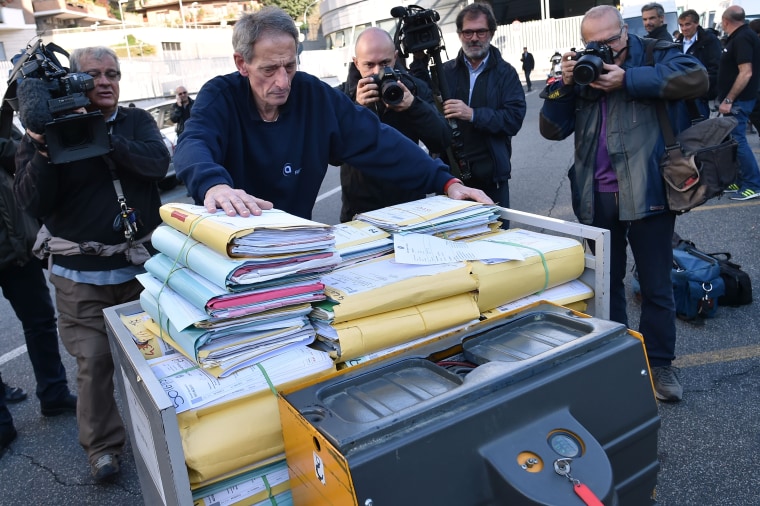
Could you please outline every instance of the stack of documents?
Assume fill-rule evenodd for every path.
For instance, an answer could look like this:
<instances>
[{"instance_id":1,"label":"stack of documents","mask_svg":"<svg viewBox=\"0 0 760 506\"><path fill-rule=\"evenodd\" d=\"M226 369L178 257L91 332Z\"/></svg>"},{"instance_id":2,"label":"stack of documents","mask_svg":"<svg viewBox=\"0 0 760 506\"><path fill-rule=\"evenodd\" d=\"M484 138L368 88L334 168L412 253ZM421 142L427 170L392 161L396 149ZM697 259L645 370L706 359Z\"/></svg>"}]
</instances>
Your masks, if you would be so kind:
<instances>
[{"instance_id":1,"label":"stack of documents","mask_svg":"<svg viewBox=\"0 0 760 506\"><path fill-rule=\"evenodd\" d=\"M218 482L193 490L193 506L230 506L242 504L251 505L285 506L293 504L286 461L282 458L261 468L253 469Z\"/></svg>"},{"instance_id":2,"label":"stack of documents","mask_svg":"<svg viewBox=\"0 0 760 506\"><path fill-rule=\"evenodd\" d=\"M472 274L478 279L478 289L477 302L481 313L535 293L540 297L541 292L558 285L579 278L585 268L585 258L583 246L580 242L572 238L551 235L520 229L511 229L502 231L482 239L473 240L470 244L488 247L512 247L524 257L508 261L496 259L470 261Z\"/></svg>"},{"instance_id":3,"label":"stack of documents","mask_svg":"<svg viewBox=\"0 0 760 506\"><path fill-rule=\"evenodd\" d=\"M418 233L433 235L455 239L488 233L499 227L499 208L494 205L487 205L472 201L456 200L443 196L436 196L384 208L364 213L358 214L355 219L369 223L392 234Z\"/></svg>"},{"instance_id":4,"label":"stack of documents","mask_svg":"<svg viewBox=\"0 0 760 506\"><path fill-rule=\"evenodd\" d=\"M208 214L203 207L168 203L160 209L166 223L153 232L152 243L161 252L146 262L147 273L137 277L145 288L140 298L141 305L155 323L153 329L174 348L216 377L223 377L289 349L309 344L315 340L314 329L306 316L310 310L310 303L325 299L324 286L318 279L321 274L334 268L340 261L331 227L274 210L264 212L261 216L229 217L222 213Z\"/></svg>"},{"instance_id":5,"label":"stack of documents","mask_svg":"<svg viewBox=\"0 0 760 506\"><path fill-rule=\"evenodd\" d=\"M332 248L334 241L330 226L298 217L277 209L266 210L259 216L242 217L238 215L231 217L222 212L208 213L203 206L173 203L164 205L159 209L162 220L173 228L201 242L222 255L232 257L253 257L328 249Z\"/></svg>"},{"instance_id":6,"label":"stack of documents","mask_svg":"<svg viewBox=\"0 0 760 506\"><path fill-rule=\"evenodd\" d=\"M463 261L437 265L409 265L396 262L392 254L335 270L321 277L328 300L313 304L314 309L310 315L321 343L337 361L344 361L445 329L458 326L478 319L479 313L475 300L476 280L470 273L470 266Z\"/></svg>"},{"instance_id":7,"label":"stack of documents","mask_svg":"<svg viewBox=\"0 0 760 506\"><path fill-rule=\"evenodd\" d=\"M594 296L593 289L580 280L576 279L538 293L527 296L500 306L494 309L483 312L483 317L489 319L497 317L503 314L517 311L522 309L531 304L542 301L546 301L583 312L587 306L586 301Z\"/></svg>"},{"instance_id":8,"label":"stack of documents","mask_svg":"<svg viewBox=\"0 0 760 506\"><path fill-rule=\"evenodd\" d=\"M355 220L333 226L335 244L341 258L341 267L387 254L393 251L393 241L390 234L379 228L362 221Z\"/></svg>"}]
</instances>

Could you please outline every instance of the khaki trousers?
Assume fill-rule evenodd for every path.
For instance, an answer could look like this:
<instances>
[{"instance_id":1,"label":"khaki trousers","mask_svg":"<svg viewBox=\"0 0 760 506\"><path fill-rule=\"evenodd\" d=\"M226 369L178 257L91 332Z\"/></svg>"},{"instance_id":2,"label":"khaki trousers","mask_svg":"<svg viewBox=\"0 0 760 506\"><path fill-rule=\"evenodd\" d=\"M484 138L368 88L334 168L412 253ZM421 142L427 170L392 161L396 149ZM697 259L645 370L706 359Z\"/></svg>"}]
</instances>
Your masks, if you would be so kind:
<instances>
[{"instance_id":1,"label":"khaki trousers","mask_svg":"<svg viewBox=\"0 0 760 506\"><path fill-rule=\"evenodd\" d=\"M105 326L102 309L138 299L142 286L135 280L117 285L94 285L75 282L51 273L50 280L55 288L59 332L62 342L69 353L76 358L78 367L77 376L78 392L77 415L80 442L92 464L101 456L108 453L119 455L125 442L125 429L114 396L114 367Z\"/></svg>"}]
</instances>

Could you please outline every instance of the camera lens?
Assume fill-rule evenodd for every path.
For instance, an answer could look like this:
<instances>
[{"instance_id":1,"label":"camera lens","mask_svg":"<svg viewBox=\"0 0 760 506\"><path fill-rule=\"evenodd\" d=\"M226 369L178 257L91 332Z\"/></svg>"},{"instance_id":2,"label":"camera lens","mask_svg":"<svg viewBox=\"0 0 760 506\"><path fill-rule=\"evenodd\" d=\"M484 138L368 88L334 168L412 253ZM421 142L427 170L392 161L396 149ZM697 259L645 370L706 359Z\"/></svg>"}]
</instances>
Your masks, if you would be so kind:
<instances>
[{"instance_id":1,"label":"camera lens","mask_svg":"<svg viewBox=\"0 0 760 506\"><path fill-rule=\"evenodd\" d=\"M391 106L399 104L403 100L404 92L402 88L395 82L389 82L387 81L382 84L381 95L383 100L386 104Z\"/></svg>"},{"instance_id":2,"label":"camera lens","mask_svg":"<svg viewBox=\"0 0 760 506\"><path fill-rule=\"evenodd\" d=\"M573 70L573 78L576 83L582 85L586 85L596 80L601 75L603 68L603 63L602 59L594 55L583 55L578 61Z\"/></svg>"}]
</instances>

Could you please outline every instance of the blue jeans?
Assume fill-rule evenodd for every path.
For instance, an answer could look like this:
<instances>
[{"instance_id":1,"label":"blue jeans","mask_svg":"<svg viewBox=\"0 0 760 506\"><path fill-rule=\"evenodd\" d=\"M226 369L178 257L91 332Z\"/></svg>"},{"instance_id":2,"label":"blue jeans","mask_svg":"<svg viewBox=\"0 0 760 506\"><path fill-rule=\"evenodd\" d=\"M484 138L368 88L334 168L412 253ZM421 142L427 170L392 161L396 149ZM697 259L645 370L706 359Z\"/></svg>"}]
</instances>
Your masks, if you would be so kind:
<instances>
[{"instance_id":1,"label":"blue jeans","mask_svg":"<svg viewBox=\"0 0 760 506\"><path fill-rule=\"evenodd\" d=\"M37 397L44 403L55 402L66 396L69 392L65 369L61 361L55 312L48 286L45 279L40 261L35 258L20 267L10 267L0 271L0 285L4 296L10 303L14 311L21 322L24 332L28 355L32 365L37 385L36 390Z\"/></svg>"},{"instance_id":2,"label":"blue jeans","mask_svg":"<svg viewBox=\"0 0 760 506\"><path fill-rule=\"evenodd\" d=\"M637 266L642 298L639 331L643 336L650 367L669 366L675 357L676 332L675 321L675 307L671 277L673 261L672 248L672 237L674 232L675 214L667 212L634 221L619 221L618 194L595 192L593 226L611 230L610 272L610 319L628 326L625 285L624 281L627 271L627 247L629 243Z\"/></svg>"},{"instance_id":3,"label":"blue jeans","mask_svg":"<svg viewBox=\"0 0 760 506\"><path fill-rule=\"evenodd\" d=\"M748 118L749 113L753 110L756 100L751 100L737 101L733 103L731 113L738 121L736 128L732 131L732 135L738 141L738 150L737 155L739 163L738 179L736 184L740 187L740 190L751 189L760 194L760 170L754 155L747 142L746 133Z\"/></svg>"}]
</instances>

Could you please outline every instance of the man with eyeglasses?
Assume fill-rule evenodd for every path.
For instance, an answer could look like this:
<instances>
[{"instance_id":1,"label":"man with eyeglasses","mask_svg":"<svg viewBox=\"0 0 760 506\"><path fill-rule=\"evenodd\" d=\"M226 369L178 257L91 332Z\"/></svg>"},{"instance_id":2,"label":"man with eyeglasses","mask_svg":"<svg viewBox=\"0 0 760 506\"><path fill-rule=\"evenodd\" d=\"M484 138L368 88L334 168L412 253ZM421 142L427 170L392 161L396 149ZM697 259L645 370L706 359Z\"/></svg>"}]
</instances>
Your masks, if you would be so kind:
<instances>
[{"instance_id":1,"label":"man with eyeglasses","mask_svg":"<svg viewBox=\"0 0 760 506\"><path fill-rule=\"evenodd\" d=\"M452 168L460 167L460 177L469 185L482 190L496 203L503 207L510 207L508 182L511 176L512 137L520 131L526 111L525 94L516 69L505 61L498 49L490 44L496 29L496 19L489 5L484 3L472 3L460 11L455 22L462 46L456 58L443 64L443 71L451 96L443 104L444 116L450 120L456 120L457 127L461 131L463 164L450 160L449 164Z\"/></svg>"},{"instance_id":2,"label":"man with eyeglasses","mask_svg":"<svg viewBox=\"0 0 760 506\"><path fill-rule=\"evenodd\" d=\"M675 133L690 125L683 101L706 94L709 85L706 71L700 63L671 42L655 41L649 64L644 39L629 34L619 10L611 6L596 6L586 12L581 24L581 33L585 46L593 41L607 47L613 61L604 64L599 76L587 85L578 85L573 77L577 54L571 51L563 55L561 80L549 86L541 95L545 100L541 110L539 123L541 135L550 140L562 140L575 133L575 159L569 174L574 212L581 223L611 230L610 297L610 319L628 325L624 279L627 272L627 247L629 243L637 266L642 297L639 331L643 334L657 400L676 402L682 398L683 390L672 364L676 345L675 307L671 277L675 214L669 210L659 164L665 148L655 105L658 101L665 102Z\"/></svg>"},{"instance_id":3,"label":"man with eyeglasses","mask_svg":"<svg viewBox=\"0 0 760 506\"><path fill-rule=\"evenodd\" d=\"M101 111L112 149L107 155L54 165L49 159L44 134L27 130L17 151L14 191L18 204L31 215L40 218L51 237L41 246L50 252L50 282L54 285L59 334L66 350L77 359L79 396L76 410L80 443L87 454L94 479L100 481L114 478L119 471L119 456L125 441L125 430L114 398L113 365L102 309L138 299L142 286L134 277L144 271L143 264L153 251L148 238L161 221L158 210L161 204L157 184L167 173L169 156L155 121L149 113L139 108L118 106L121 74L117 55L107 47L89 47L73 51L69 59L72 72L88 73L94 79L94 88L87 92L87 112Z\"/></svg>"},{"instance_id":4,"label":"man with eyeglasses","mask_svg":"<svg viewBox=\"0 0 760 506\"><path fill-rule=\"evenodd\" d=\"M185 123L189 118L194 101L189 95L187 89L183 86L179 86L176 90L176 101L172 108L172 111L170 117L171 121L175 123L175 130L177 134L177 141L179 141L180 134L184 131Z\"/></svg>"}]
</instances>

